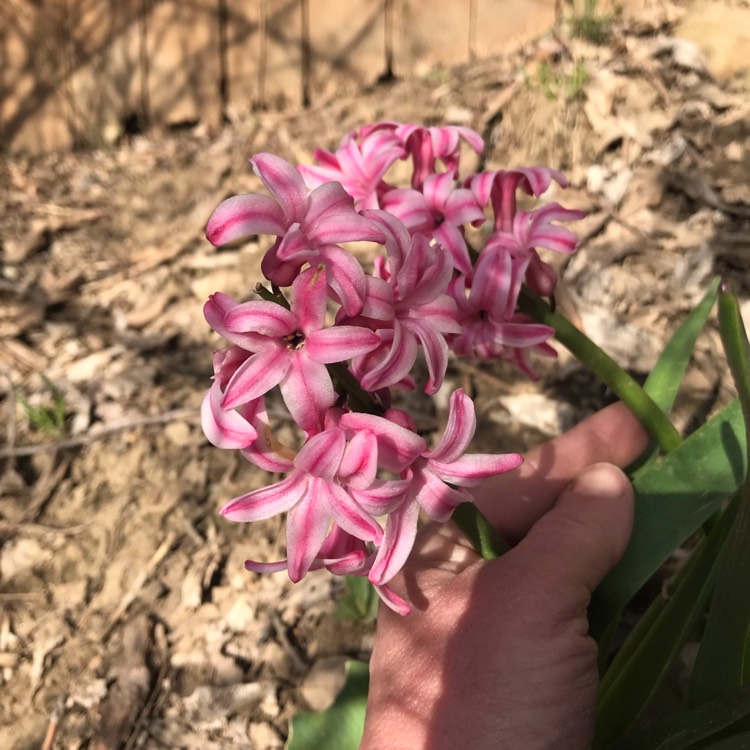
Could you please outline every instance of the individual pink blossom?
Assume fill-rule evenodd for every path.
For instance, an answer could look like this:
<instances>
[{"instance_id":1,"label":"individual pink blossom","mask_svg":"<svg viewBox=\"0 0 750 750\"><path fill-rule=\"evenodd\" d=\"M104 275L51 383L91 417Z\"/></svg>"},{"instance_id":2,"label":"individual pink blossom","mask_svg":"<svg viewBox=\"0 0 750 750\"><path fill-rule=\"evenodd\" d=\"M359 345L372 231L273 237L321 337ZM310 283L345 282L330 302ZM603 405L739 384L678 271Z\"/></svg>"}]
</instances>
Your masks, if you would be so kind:
<instances>
[{"instance_id":1,"label":"individual pink blossom","mask_svg":"<svg viewBox=\"0 0 750 750\"><path fill-rule=\"evenodd\" d=\"M557 276L553 268L542 261L537 252L537 248L549 249L567 254L573 253L577 247L578 237L569 229L552 222L564 222L585 218L585 211L566 209L555 202L531 211L518 211L513 218L511 231L496 231L487 243L484 252L493 247L504 247L513 257L526 264L525 281L531 290L543 296L551 296L556 284Z\"/></svg>"},{"instance_id":2,"label":"individual pink blossom","mask_svg":"<svg viewBox=\"0 0 750 750\"><path fill-rule=\"evenodd\" d=\"M516 258L505 248L497 246L487 247L481 252L473 274L470 291L466 287L466 277L458 276L450 289L458 306L463 332L451 341L451 347L457 354L478 359L513 358L512 351L541 345L554 334L554 328L531 322L526 318L515 313L517 298L528 262L527 257Z\"/></svg>"},{"instance_id":3,"label":"individual pink blossom","mask_svg":"<svg viewBox=\"0 0 750 750\"><path fill-rule=\"evenodd\" d=\"M277 303L263 300L229 304L225 295L220 298L224 317L214 325L234 343L240 345L246 339L253 353L238 366L227 383L221 403L221 409L230 409L258 398L276 385L280 385L282 396L295 421L305 430L319 429L324 411L334 403L335 395L331 378L325 365L342 361L366 352L378 345L379 338L369 329L341 325L325 328L326 298L326 278L323 268L309 268L293 282L290 310ZM213 297L207 306L213 318L217 302Z\"/></svg>"},{"instance_id":4,"label":"individual pink blossom","mask_svg":"<svg viewBox=\"0 0 750 750\"><path fill-rule=\"evenodd\" d=\"M412 233L424 234L446 248L451 254L455 268L463 273L470 273L472 265L464 235L464 225L472 223L482 223L485 218L482 209L471 190L457 187L455 171L450 170L443 173L427 175L420 191L412 189L397 189L389 191L382 198L383 209L400 219Z\"/></svg>"},{"instance_id":5,"label":"individual pink blossom","mask_svg":"<svg viewBox=\"0 0 750 750\"><path fill-rule=\"evenodd\" d=\"M395 385L407 377L416 360L419 346L423 351L430 375L424 391L433 395L442 384L448 361L448 348L446 336L460 333L456 304L445 292L452 275L452 263L443 246L428 244L428 239L421 235L410 236L403 224L385 211L365 212L383 230L388 258L388 283L392 297L393 318L388 329L384 326L377 331L380 338L380 346L354 359L352 369L366 390L374 390ZM373 294L383 288L383 284L377 285L372 283Z\"/></svg>"},{"instance_id":6,"label":"individual pink blossom","mask_svg":"<svg viewBox=\"0 0 750 750\"><path fill-rule=\"evenodd\" d=\"M315 149L314 156L319 165L299 165L298 169L309 188L316 188L325 183L333 181L340 182L352 198L357 209L379 209L379 196L390 188L383 181L383 177L394 162L405 156L405 151L396 135L392 131L380 130L371 132L364 137L358 139L356 131L347 135L334 154L322 149Z\"/></svg>"},{"instance_id":7,"label":"individual pink blossom","mask_svg":"<svg viewBox=\"0 0 750 750\"><path fill-rule=\"evenodd\" d=\"M473 499L467 488L477 485L482 479L512 470L520 465L524 459L518 454L465 454L476 430L476 419L473 401L463 390L457 389L451 394L448 421L444 433L433 449L424 451L409 467L406 473L409 489L401 505L389 513L382 542L369 575L370 581L377 585L387 583L403 566L413 546L416 535L420 508L433 520L444 522L448 520L456 506Z\"/></svg>"},{"instance_id":8,"label":"individual pink blossom","mask_svg":"<svg viewBox=\"0 0 750 750\"><path fill-rule=\"evenodd\" d=\"M316 559L329 558L329 552L321 553L332 520L343 530L362 541L379 544L382 539L382 530L373 517L384 513L402 497L408 486L401 480L376 480L377 466L397 473L405 470L424 449L424 440L414 433L381 417L373 415L338 414L334 411L328 413L323 430L309 438L294 458L290 475L279 482L236 498L222 508L221 513L232 520L245 522L265 519L282 512L287 512L287 556L290 579L296 581L302 578Z\"/></svg>"},{"instance_id":9,"label":"individual pink blossom","mask_svg":"<svg viewBox=\"0 0 750 750\"><path fill-rule=\"evenodd\" d=\"M460 153L460 141L464 139L478 155L484 148L484 142L480 135L468 127L451 125L430 127L385 121L360 129L360 134L366 136L375 131L384 129L392 131L398 138L408 155L412 157L414 168L411 182L414 189L420 190L426 178L436 172L437 161L441 161L446 171L457 171L459 167Z\"/></svg>"},{"instance_id":10,"label":"individual pink blossom","mask_svg":"<svg viewBox=\"0 0 750 750\"><path fill-rule=\"evenodd\" d=\"M261 153L250 160L254 170L274 197L248 194L234 196L222 202L211 215L206 230L207 239L217 246L254 234L271 234L279 237L261 261L264 275L279 286L289 286L305 263L325 265L327 280L333 292L352 315L359 311L365 285L365 274L357 260L337 243L352 241L382 241L382 237L371 222L356 212L352 198L339 183L329 182L321 185L309 194L302 177L291 164L272 154Z\"/></svg>"},{"instance_id":11,"label":"individual pink blossom","mask_svg":"<svg viewBox=\"0 0 750 750\"><path fill-rule=\"evenodd\" d=\"M516 195L518 188L528 195L539 197L546 192L554 180L563 188L568 186L567 180L563 174L556 170L544 167L534 167L509 170L499 170L477 174L466 181L482 207L491 206L494 214L494 231L510 231L517 208Z\"/></svg>"}]
</instances>

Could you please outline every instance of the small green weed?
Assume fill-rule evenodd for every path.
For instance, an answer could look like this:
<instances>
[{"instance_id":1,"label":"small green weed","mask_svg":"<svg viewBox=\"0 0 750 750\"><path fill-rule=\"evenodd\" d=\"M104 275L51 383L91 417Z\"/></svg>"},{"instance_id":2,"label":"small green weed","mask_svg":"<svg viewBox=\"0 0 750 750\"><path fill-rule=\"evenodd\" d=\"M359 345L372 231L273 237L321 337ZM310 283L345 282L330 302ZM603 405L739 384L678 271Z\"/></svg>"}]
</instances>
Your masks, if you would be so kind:
<instances>
[{"instance_id":1,"label":"small green weed","mask_svg":"<svg viewBox=\"0 0 750 750\"><path fill-rule=\"evenodd\" d=\"M30 404L26 397L19 393L16 398L23 407L31 428L35 431L40 431L56 437L61 435L64 429L64 424L66 408L66 403L64 394L46 378L43 379L50 395L52 403L39 406L34 406Z\"/></svg>"},{"instance_id":2,"label":"small green weed","mask_svg":"<svg viewBox=\"0 0 750 750\"><path fill-rule=\"evenodd\" d=\"M572 15L569 21L571 34L574 37L586 39L594 44L600 45L604 44L608 41L610 32L610 24L612 19L610 15L600 15L597 11L597 0L585 0L583 11L582 13Z\"/></svg>"},{"instance_id":3,"label":"small green weed","mask_svg":"<svg viewBox=\"0 0 750 750\"><path fill-rule=\"evenodd\" d=\"M546 98L555 101L563 94L567 100L572 100L579 96L584 90L589 78L588 70L584 62L580 60L576 62L573 71L569 75L555 72L549 62L545 60L540 63L537 69L536 79L539 87Z\"/></svg>"}]
</instances>

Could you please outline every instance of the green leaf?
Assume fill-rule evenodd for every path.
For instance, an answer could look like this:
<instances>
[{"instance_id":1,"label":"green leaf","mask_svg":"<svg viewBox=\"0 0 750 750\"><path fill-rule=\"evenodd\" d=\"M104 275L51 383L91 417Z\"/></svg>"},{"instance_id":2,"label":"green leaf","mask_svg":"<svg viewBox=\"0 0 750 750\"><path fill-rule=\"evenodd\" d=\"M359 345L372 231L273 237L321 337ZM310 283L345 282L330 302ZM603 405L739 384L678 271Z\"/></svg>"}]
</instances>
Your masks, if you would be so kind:
<instances>
[{"instance_id":1,"label":"green leaf","mask_svg":"<svg viewBox=\"0 0 750 750\"><path fill-rule=\"evenodd\" d=\"M347 591L334 612L334 616L338 619L371 622L377 617L379 598L373 586L365 576L346 576L345 583Z\"/></svg>"},{"instance_id":2,"label":"green leaf","mask_svg":"<svg viewBox=\"0 0 750 750\"><path fill-rule=\"evenodd\" d=\"M634 531L629 547L621 560L596 591L589 610L590 630L596 639L610 627L613 619L670 555L677 548L687 539L737 490L744 478L746 470L746 443L739 403L735 400L689 437L676 449L635 477L633 483L636 499Z\"/></svg>"},{"instance_id":3,"label":"green leaf","mask_svg":"<svg viewBox=\"0 0 750 750\"><path fill-rule=\"evenodd\" d=\"M720 280L718 276L711 285L702 300L685 319L669 340L644 385L644 389L658 406L666 413L670 412L683 379L697 339L703 329L717 297Z\"/></svg>"},{"instance_id":4,"label":"green leaf","mask_svg":"<svg viewBox=\"0 0 750 750\"><path fill-rule=\"evenodd\" d=\"M286 750L357 750L362 740L369 681L369 668L366 663L355 661L348 661L346 665L347 677L345 684L332 706L324 712L298 714L291 721L289 738L286 744Z\"/></svg>"},{"instance_id":5,"label":"green leaf","mask_svg":"<svg viewBox=\"0 0 750 750\"><path fill-rule=\"evenodd\" d=\"M734 688L750 683L750 480L745 479L738 514L726 545L718 561L718 578L703 638L685 700L685 706L695 706L722 695ZM721 337L745 417L745 428L750 431L750 348L740 314L739 305L735 296L722 289L719 299L719 316Z\"/></svg>"},{"instance_id":6,"label":"green leaf","mask_svg":"<svg viewBox=\"0 0 750 750\"><path fill-rule=\"evenodd\" d=\"M750 715L750 686L746 685L729 693L722 698L715 699L695 709L677 714L654 726L632 733L613 743L605 746L605 750L686 750L699 747L714 748L712 744L702 742L734 726Z\"/></svg>"},{"instance_id":7,"label":"green leaf","mask_svg":"<svg viewBox=\"0 0 750 750\"><path fill-rule=\"evenodd\" d=\"M632 727L653 697L703 612L712 590L715 578L717 556L726 540L736 516L739 495L735 495L735 499L721 516L708 537L703 540L661 596L654 601L638 622L613 660L601 683L599 705L597 715L596 746L619 737Z\"/></svg>"}]
</instances>

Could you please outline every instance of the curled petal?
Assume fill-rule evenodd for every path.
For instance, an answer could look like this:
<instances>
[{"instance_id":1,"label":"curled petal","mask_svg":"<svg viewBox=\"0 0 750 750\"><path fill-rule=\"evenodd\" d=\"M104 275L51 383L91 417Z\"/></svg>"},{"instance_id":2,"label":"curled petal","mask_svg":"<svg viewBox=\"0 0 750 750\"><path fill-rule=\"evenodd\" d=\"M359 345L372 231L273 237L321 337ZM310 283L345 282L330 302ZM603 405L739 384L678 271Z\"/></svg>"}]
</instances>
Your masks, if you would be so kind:
<instances>
[{"instance_id":1,"label":"curled petal","mask_svg":"<svg viewBox=\"0 0 750 750\"><path fill-rule=\"evenodd\" d=\"M366 489L372 484L376 477L377 465L377 442L375 436L370 431L362 431L355 434L347 444L338 471L338 476L349 488Z\"/></svg>"},{"instance_id":2,"label":"curled petal","mask_svg":"<svg viewBox=\"0 0 750 750\"><path fill-rule=\"evenodd\" d=\"M417 434L384 418L369 414L355 412L342 415L339 425L347 431L369 430L376 436L378 447L378 462L386 470L399 473L414 462L417 457L425 450L426 446L424 439Z\"/></svg>"},{"instance_id":3,"label":"curled petal","mask_svg":"<svg viewBox=\"0 0 750 750\"><path fill-rule=\"evenodd\" d=\"M216 381L204 397L201 407L201 420L204 433L210 442L217 447L229 449L241 449L251 444L258 436L256 429L236 411L221 409L221 402L223 395L218 381Z\"/></svg>"},{"instance_id":4,"label":"curled petal","mask_svg":"<svg viewBox=\"0 0 750 750\"><path fill-rule=\"evenodd\" d=\"M406 327L416 335L422 347L428 368L429 376L425 389L425 394L434 395L442 384L447 369L449 349L444 337L429 325L425 325L413 319L404 322L402 326Z\"/></svg>"},{"instance_id":5,"label":"curled petal","mask_svg":"<svg viewBox=\"0 0 750 750\"><path fill-rule=\"evenodd\" d=\"M474 435L476 428L475 408L472 399L460 388L451 393L448 420L443 434L434 449L423 454L426 458L437 461L450 462L457 460L464 454Z\"/></svg>"},{"instance_id":6,"label":"curled petal","mask_svg":"<svg viewBox=\"0 0 750 750\"><path fill-rule=\"evenodd\" d=\"M406 502L399 508L390 513L387 520L382 542L379 548L368 579L375 585L383 585L393 578L401 569L405 563L413 547L416 536L419 514L419 505L415 502Z\"/></svg>"},{"instance_id":7,"label":"curled petal","mask_svg":"<svg viewBox=\"0 0 750 750\"><path fill-rule=\"evenodd\" d=\"M429 517L434 520L444 522L449 519L453 511L459 504L473 500L467 489L453 489L445 483L428 469L424 469L416 474L412 490L416 499Z\"/></svg>"},{"instance_id":8,"label":"curled petal","mask_svg":"<svg viewBox=\"0 0 750 750\"><path fill-rule=\"evenodd\" d=\"M288 511L301 498L307 487L307 477L298 471L283 480L274 484L251 492L233 499L220 510L220 514L231 520L241 522L249 522L267 519L282 512Z\"/></svg>"},{"instance_id":9,"label":"curled petal","mask_svg":"<svg viewBox=\"0 0 750 750\"><path fill-rule=\"evenodd\" d=\"M295 316L288 310L275 302L258 300L240 304L226 314L224 323L228 331L234 333L244 333L251 332L274 338L286 336L294 332L297 326Z\"/></svg>"},{"instance_id":10,"label":"curled petal","mask_svg":"<svg viewBox=\"0 0 750 750\"><path fill-rule=\"evenodd\" d=\"M295 459L295 465L298 469L318 478L331 481L339 470L339 466L344 455L346 440L344 431L335 427L310 437L300 450Z\"/></svg>"},{"instance_id":11,"label":"curled petal","mask_svg":"<svg viewBox=\"0 0 750 750\"><path fill-rule=\"evenodd\" d=\"M430 470L445 482L463 487L476 486L482 479L516 469L523 461L523 457L518 454L504 454L500 455L488 454L468 454L455 461L447 463L443 463L433 460L429 462Z\"/></svg>"},{"instance_id":12,"label":"curled petal","mask_svg":"<svg viewBox=\"0 0 750 750\"><path fill-rule=\"evenodd\" d=\"M381 361L366 372L360 379L361 385L367 390L373 390L394 385L403 379L409 373L417 357L418 349L416 338L406 329L402 325L399 321L395 321L390 348Z\"/></svg>"},{"instance_id":13,"label":"curled petal","mask_svg":"<svg viewBox=\"0 0 750 750\"><path fill-rule=\"evenodd\" d=\"M374 516L378 516L391 513L402 503L411 484L412 478L395 480L376 480L365 489L359 490L349 486L349 491L353 498L369 513Z\"/></svg>"},{"instance_id":14,"label":"curled petal","mask_svg":"<svg viewBox=\"0 0 750 750\"><path fill-rule=\"evenodd\" d=\"M371 220L355 211L352 198L338 182L323 183L310 194L309 207L303 226L305 232L316 244L323 244L353 241L366 241L383 242L382 232Z\"/></svg>"},{"instance_id":15,"label":"curled petal","mask_svg":"<svg viewBox=\"0 0 750 750\"><path fill-rule=\"evenodd\" d=\"M411 607L406 600L401 597L386 585L375 587L376 592L383 602L393 611L402 616L408 615L411 611Z\"/></svg>"},{"instance_id":16,"label":"curled petal","mask_svg":"<svg viewBox=\"0 0 750 750\"><path fill-rule=\"evenodd\" d=\"M308 204L308 194L302 177L292 165L274 154L266 153L259 153L250 160L255 172L269 190L273 193L283 212L287 225L294 222L301 222L307 210Z\"/></svg>"},{"instance_id":17,"label":"curled petal","mask_svg":"<svg viewBox=\"0 0 750 750\"><path fill-rule=\"evenodd\" d=\"M327 483L322 480L313 480L321 483L320 492L326 499L329 514L343 530L364 541L371 541L378 545L382 541L383 531L376 521L362 508L357 504L344 488L337 484Z\"/></svg>"},{"instance_id":18,"label":"curled petal","mask_svg":"<svg viewBox=\"0 0 750 750\"><path fill-rule=\"evenodd\" d=\"M231 197L220 204L210 216L206 229L207 239L215 246L220 246L242 238L257 234L284 234L287 226L282 209L275 200L267 196L252 194L245 194Z\"/></svg>"},{"instance_id":19,"label":"curled petal","mask_svg":"<svg viewBox=\"0 0 750 750\"><path fill-rule=\"evenodd\" d=\"M309 268L297 277L292 285L291 298L291 308L301 330L307 333L318 330L325 324L325 313L327 294L327 285L325 267L319 266L315 268Z\"/></svg>"}]
</instances>

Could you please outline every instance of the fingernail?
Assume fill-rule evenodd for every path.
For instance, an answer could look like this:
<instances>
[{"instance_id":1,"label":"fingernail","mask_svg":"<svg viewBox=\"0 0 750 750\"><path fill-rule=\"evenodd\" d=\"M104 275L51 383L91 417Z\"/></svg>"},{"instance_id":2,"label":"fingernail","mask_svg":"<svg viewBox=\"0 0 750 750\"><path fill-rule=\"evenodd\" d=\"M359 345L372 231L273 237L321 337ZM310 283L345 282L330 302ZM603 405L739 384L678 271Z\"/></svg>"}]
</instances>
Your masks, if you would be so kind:
<instances>
[{"instance_id":1,"label":"fingernail","mask_svg":"<svg viewBox=\"0 0 750 750\"><path fill-rule=\"evenodd\" d=\"M575 478L569 491L581 496L585 496L614 499L624 495L628 490L629 481L624 473L617 467L611 464L602 463L589 466Z\"/></svg>"}]
</instances>

